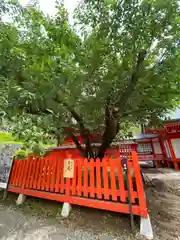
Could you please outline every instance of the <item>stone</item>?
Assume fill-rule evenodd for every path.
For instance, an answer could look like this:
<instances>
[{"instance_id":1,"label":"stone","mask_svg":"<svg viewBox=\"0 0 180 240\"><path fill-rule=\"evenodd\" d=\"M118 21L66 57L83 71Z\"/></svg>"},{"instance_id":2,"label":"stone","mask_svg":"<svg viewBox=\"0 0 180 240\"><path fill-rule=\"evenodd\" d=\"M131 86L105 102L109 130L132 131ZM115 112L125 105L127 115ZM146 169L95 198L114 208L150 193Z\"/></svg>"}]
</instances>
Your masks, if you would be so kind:
<instances>
[{"instance_id":1,"label":"stone","mask_svg":"<svg viewBox=\"0 0 180 240\"><path fill-rule=\"evenodd\" d=\"M19 194L19 195L16 201L16 204L19 205L23 204L26 198L26 195L22 194Z\"/></svg>"},{"instance_id":2,"label":"stone","mask_svg":"<svg viewBox=\"0 0 180 240\"><path fill-rule=\"evenodd\" d=\"M63 217L68 217L70 212L72 208L70 203L65 202L63 205L61 213L62 218Z\"/></svg>"}]
</instances>

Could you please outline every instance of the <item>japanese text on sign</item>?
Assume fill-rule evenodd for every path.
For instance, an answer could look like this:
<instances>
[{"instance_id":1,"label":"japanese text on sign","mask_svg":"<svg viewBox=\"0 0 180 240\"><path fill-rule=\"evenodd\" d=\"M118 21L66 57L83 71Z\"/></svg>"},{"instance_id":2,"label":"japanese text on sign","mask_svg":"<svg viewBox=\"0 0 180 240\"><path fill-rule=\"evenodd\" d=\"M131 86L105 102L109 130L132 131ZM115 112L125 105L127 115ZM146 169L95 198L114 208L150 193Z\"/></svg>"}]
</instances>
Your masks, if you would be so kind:
<instances>
[{"instance_id":1,"label":"japanese text on sign","mask_svg":"<svg viewBox=\"0 0 180 240\"><path fill-rule=\"evenodd\" d=\"M74 176L74 160L70 159L65 159L64 162L64 178L73 178Z\"/></svg>"}]
</instances>

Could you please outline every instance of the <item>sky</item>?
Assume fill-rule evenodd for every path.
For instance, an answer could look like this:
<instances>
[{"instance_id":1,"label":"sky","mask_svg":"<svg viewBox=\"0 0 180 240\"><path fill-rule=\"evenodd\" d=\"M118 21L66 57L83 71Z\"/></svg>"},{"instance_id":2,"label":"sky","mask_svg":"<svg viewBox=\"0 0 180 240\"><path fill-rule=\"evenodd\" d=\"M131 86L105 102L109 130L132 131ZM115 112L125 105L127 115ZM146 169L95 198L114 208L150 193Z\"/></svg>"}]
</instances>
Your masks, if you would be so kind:
<instances>
[{"instance_id":1,"label":"sky","mask_svg":"<svg viewBox=\"0 0 180 240\"><path fill-rule=\"evenodd\" d=\"M50 15L54 15L56 11L55 8L55 1L57 0L39 0L41 9L43 10L43 12ZM73 21L72 15L74 10L77 5L79 0L64 0L65 6L69 13L69 21L72 25ZM176 110L178 111L173 112L170 114L172 119L179 118L180 118L180 109ZM26 4L32 1L30 0L19 0L22 4Z\"/></svg>"},{"instance_id":2,"label":"sky","mask_svg":"<svg viewBox=\"0 0 180 240\"><path fill-rule=\"evenodd\" d=\"M180 109L177 110L171 114L171 118L173 119L180 118Z\"/></svg>"},{"instance_id":3,"label":"sky","mask_svg":"<svg viewBox=\"0 0 180 240\"><path fill-rule=\"evenodd\" d=\"M50 15L54 15L56 11L55 10L55 1L57 0L39 0L41 9L42 9L44 13L46 13ZM65 6L69 13L69 22L71 23L73 22L72 15L74 10L78 3L78 0L64 0ZM30 0L19 0L19 2L25 5L26 4L32 1Z\"/></svg>"}]
</instances>

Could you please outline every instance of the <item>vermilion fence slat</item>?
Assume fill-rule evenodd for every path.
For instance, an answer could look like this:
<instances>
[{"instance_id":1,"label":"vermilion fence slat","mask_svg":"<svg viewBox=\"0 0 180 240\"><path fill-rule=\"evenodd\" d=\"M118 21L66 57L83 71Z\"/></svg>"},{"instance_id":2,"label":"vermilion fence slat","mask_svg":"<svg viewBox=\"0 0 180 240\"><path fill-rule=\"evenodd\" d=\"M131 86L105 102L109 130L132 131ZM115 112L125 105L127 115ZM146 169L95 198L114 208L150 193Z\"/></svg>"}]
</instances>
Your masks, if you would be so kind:
<instances>
[{"instance_id":1,"label":"vermilion fence slat","mask_svg":"<svg viewBox=\"0 0 180 240\"><path fill-rule=\"evenodd\" d=\"M64 170L63 172L64 166L64 162L63 164L63 168L61 168L60 177L60 184L59 182L60 193L62 193L63 195L65 188L65 183L66 179L64 177Z\"/></svg>"},{"instance_id":2,"label":"vermilion fence slat","mask_svg":"<svg viewBox=\"0 0 180 240\"><path fill-rule=\"evenodd\" d=\"M117 199L116 190L116 186L115 171L114 173L115 169L113 164L113 160L111 163L110 170L111 185L112 193L112 200L116 201Z\"/></svg>"},{"instance_id":3,"label":"vermilion fence slat","mask_svg":"<svg viewBox=\"0 0 180 240\"><path fill-rule=\"evenodd\" d=\"M40 165L40 160L38 157L36 160L36 166L34 178L33 187L35 189L37 189L38 181L39 177L40 177L39 173Z\"/></svg>"},{"instance_id":4,"label":"vermilion fence slat","mask_svg":"<svg viewBox=\"0 0 180 240\"><path fill-rule=\"evenodd\" d=\"M62 160L58 158L57 160L57 164L56 177L55 188L55 192L59 192L60 177L61 168L60 167L60 160Z\"/></svg>"},{"instance_id":5,"label":"vermilion fence slat","mask_svg":"<svg viewBox=\"0 0 180 240\"><path fill-rule=\"evenodd\" d=\"M34 161L32 175L32 182L31 180L32 184L31 186L34 190L35 180L36 173L37 167L37 158L36 158L32 161Z\"/></svg>"},{"instance_id":6,"label":"vermilion fence slat","mask_svg":"<svg viewBox=\"0 0 180 240\"><path fill-rule=\"evenodd\" d=\"M20 171L21 169L19 177L18 186L22 187L22 182L24 174L25 162L25 160L21 160L21 166Z\"/></svg>"},{"instance_id":7,"label":"vermilion fence slat","mask_svg":"<svg viewBox=\"0 0 180 240\"><path fill-rule=\"evenodd\" d=\"M36 159L33 159L32 162L33 162L32 167L32 169L30 177L30 183L29 188L33 188L34 178L35 173L36 169Z\"/></svg>"},{"instance_id":8,"label":"vermilion fence slat","mask_svg":"<svg viewBox=\"0 0 180 240\"><path fill-rule=\"evenodd\" d=\"M77 180L77 161L79 160L75 159L74 162L74 176L72 180L72 195L76 195Z\"/></svg>"},{"instance_id":9,"label":"vermilion fence slat","mask_svg":"<svg viewBox=\"0 0 180 240\"><path fill-rule=\"evenodd\" d=\"M40 191L41 187L42 178L44 163L44 158L40 158L39 174L37 185L37 189L39 189Z\"/></svg>"},{"instance_id":10,"label":"vermilion fence slat","mask_svg":"<svg viewBox=\"0 0 180 240\"><path fill-rule=\"evenodd\" d=\"M47 190L48 184L48 179L50 168L49 160L50 161L48 156L47 160L46 165L45 177L46 175L45 180L45 182L44 185L45 183L44 190Z\"/></svg>"},{"instance_id":11,"label":"vermilion fence slat","mask_svg":"<svg viewBox=\"0 0 180 240\"><path fill-rule=\"evenodd\" d=\"M25 184L25 188L29 187L30 176L29 178L30 174L30 173L32 165L32 158L28 158L27 160L28 164L28 168L27 173Z\"/></svg>"},{"instance_id":12,"label":"vermilion fence slat","mask_svg":"<svg viewBox=\"0 0 180 240\"><path fill-rule=\"evenodd\" d=\"M50 185L50 180L52 172L52 160L50 159L48 159L48 163L47 174L46 189L46 191L49 191Z\"/></svg>"},{"instance_id":13,"label":"vermilion fence slat","mask_svg":"<svg viewBox=\"0 0 180 240\"><path fill-rule=\"evenodd\" d=\"M30 179L31 175L32 167L33 162L32 157L29 157L28 159L29 163L29 167L27 175L25 187L28 188L29 188L30 183Z\"/></svg>"},{"instance_id":14,"label":"vermilion fence slat","mask_svg":"<svg viewBox=\"0 0 180 240\"><path fill-rule=\"evenodd\" d=\"M24 160L25 163L24 174L22 182L22 187L24 190L25 187L27 175L28 172L29 162L28 160Z\"/></svg>"},{"instance_id":15,"label":"vermilion fence slat","mask_svg":"<svg viewBox=\"0 0 180 240\"><path fill-rule=\"evenodd\" d=\"M132 155L133 167L136 180L137 189L139 202L141 212L142 211L146 211L147 208L146 205L145 195L143 185L142 179L140 171L140 169L138 161L138 157L136 152L132 152Z\"/></svg>"},{"instance_id":16,"label":"vermilion fence slat","mask_svg":"<svg viewBox=\"0 0 180 240\"><path fill-rule=\"evenodd\" d=\"M87 157L84 161L84 177L83 175L84 179L84 184L83 188L84 192L84 197L87 197L88 195L88 162Z\"/></svg>"},{"instance_id":17,"label":"vermilion fence slat","mask_svg":"<svg viewBox=\"0 0 180 240\"><path fill-rule=\"evenodd\" d=\"M44 161L43 171L42 174L41 189L41 190L45 190L46 183L47 173L48 158L45 158Z\"/></svg>"},{"instance_id":18,"label":"vermilion fence slat","mask_svg":"<svg viewBox=\"0 0 180 240\"><path fill-rule=\"evenodd\" d=\"M79 159L77 160L78 166L77 164L78 168L78 180L77 195L80 196L81 196L82 192L82 163Z\"/></svg>"},{"instance_id":19,"label":"vermilion fence slat","mask_svg":"<svg viewBox=\"0 0 180 240\"><path fill-rule=\"evenodd\" d=\"M71 183L71 179L70 178L66 178L65 191L66 196L69 196L70 195Z\"/></svg>"},{"instance_id":20,"label":"vermilion fence slat","mask_svg":"<svg viewBox=\"0 0 180 240\"><path fill-rule=\"evenodd\" d=\"M94 160L92 159L90 159L90 197L93 198L94 198L95 194L95 189L94 174Z\"/></svg>"},{"instance_id":21,"label":"vermilion fence slat","mask_svg":"<svg viewBox=\"0 0 180 240\"><path fill-rule=\"evenodd\" d=\"M103 175L104 181L103 179L104 185L104 198L105 200L109 200L109 193L108 178L108 159L104 159L106 160L103 160Z\"/></svg>"},{"instance_id":22,"label":"vermilion fence slat","mask_svg":"<svg viewBox=\"0 0 180 240\"><path fill-rule=\"evenodd\" d=\"M55 186L56 175L54 174L56 174L57 164L57 158L54 158L54 160L50 160L53 162L52 171L51 180L50 187L50 191L52 191L53 193Z\"/></svg>"},{"instance_id":23,"label":"vermilion fence slat","mask_svg":"<svg viewBox=\"0 0 180 240\"><path fill-rule=\"evenodd\" d=\"M101 183L101 174L100 163L100 159L97 159L96 162L96 184L97 194L97 198L102 198Z\"/></svg>"},{"instance_id":24,"label":"vermilion fence slat","mask_svg":"<svg viewBox=\"0 0 180 240\"><path fill-rule=\"evenodd\" d=\"M120 191L120 200L123 202L127 201L126 200L125 193L124 178L122 165L121 161L118 167L117 166L118 174L118 179Z\"/></svg>"},{"instance_id":25,"label":"vermilion fence slat","mask_svg":"<svg viewBox=\"0 0 180 240\"><path fill-rule=\"evenodd\" d=\"M34 160L35 159L31 158L31 164L29 173L28 178L28 182L29 182L28 184L28 188L31 188L32 186L32 181L33 181L32 177L34 169Z\"/></svg>"},{"instance_id":26,"label":"vermilion fence slat","mask_svg":"<svg viewBox=\"0 0 180 240\"><path fill-rule=\"evenodd\" d=\"M131 173L132 165L133 164L128 161L128 181L130 192L131 198L131 202L134 203L135 203L135 201L133 193L133 183Z\"/></svg>"}]
</instances>

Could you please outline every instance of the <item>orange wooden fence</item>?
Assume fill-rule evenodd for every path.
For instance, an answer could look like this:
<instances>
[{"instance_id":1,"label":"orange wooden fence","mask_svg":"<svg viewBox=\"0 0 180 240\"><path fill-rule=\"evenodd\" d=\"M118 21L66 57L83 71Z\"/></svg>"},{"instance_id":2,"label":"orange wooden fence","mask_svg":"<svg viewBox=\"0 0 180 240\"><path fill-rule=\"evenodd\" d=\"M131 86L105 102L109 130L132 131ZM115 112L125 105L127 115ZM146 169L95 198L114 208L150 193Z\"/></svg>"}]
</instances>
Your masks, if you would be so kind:
<instances>
[{"instance_id":1,"label":"orange wooden fence","mask_svg":"<svg viewBox=\"0 0 180 240\"><path fill-rule=\"evenodd\" d=\"M13 165L8 190L9 191L17 193L22 193L26 195L64 202L68 202L74 204L107 210L125 213L130 213L129 201L131 198L133 214L147 217L147 210L145 197L138 159L136 152L132 152L127 162L128 168L127 176L123 168L121 158L112 159L107 157L101 161L99 159L95 161L92 159L88 161L86 158L74 158L73 178L64 178L64 158L54 158L50 155L43 158L35 158L31 157L25 160L15 160ZM128 194L127 181L130 188L130 198L129 198Z\"/></svg>"}]
</instances>

